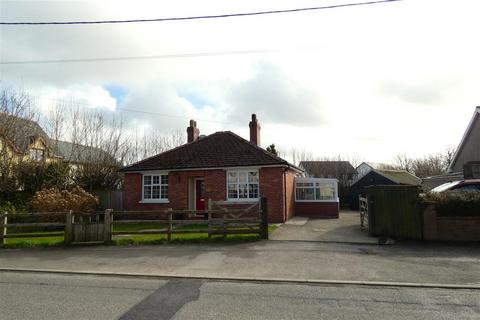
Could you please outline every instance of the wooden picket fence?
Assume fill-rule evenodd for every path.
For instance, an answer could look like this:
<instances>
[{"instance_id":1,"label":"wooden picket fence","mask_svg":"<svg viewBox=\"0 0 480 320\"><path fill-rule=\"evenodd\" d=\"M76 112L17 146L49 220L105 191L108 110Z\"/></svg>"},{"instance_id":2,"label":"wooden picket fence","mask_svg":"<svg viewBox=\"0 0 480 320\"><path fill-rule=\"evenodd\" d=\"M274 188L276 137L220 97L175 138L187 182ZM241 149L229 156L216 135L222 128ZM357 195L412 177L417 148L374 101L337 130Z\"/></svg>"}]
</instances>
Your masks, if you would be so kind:
<instances>
[{"instance_id":1,"label":"wooden picket fence","mask_svg":"<svg viewBox=\"0 0 480 320\"><path fill-rule=\"evenodd\" d=\"M121 237L132 235L166 235L169 242L174 234L190 234L195 233L206 234L210 237L216 235L226 236L230 235L257 234L263 239L268 239L267 200L263 198L257 203L245 208L226 208L209 201L209 206L207 210L175 210L171 209L152 211L115 211L109 208L103 212L92 213L74 212L38 213L0 214L1 221L0 228L0 245L5 243L7 238L32 238L64 236L65 245L80 243L106 243L111 242L113 236ZM63 230L56 232L34 233L30 232L20 233L9 233L7 228L21 228L24 227L37 228L54 227ZM114 226L124 225L145 224L145 228L141 230L115 231ZM9 222L9 216L17 218L31 218L36 222ZM37 220L64 220L64 222L50 222ZM157 228L148 228L149 223Z\"/></svg>"}]
</instances>

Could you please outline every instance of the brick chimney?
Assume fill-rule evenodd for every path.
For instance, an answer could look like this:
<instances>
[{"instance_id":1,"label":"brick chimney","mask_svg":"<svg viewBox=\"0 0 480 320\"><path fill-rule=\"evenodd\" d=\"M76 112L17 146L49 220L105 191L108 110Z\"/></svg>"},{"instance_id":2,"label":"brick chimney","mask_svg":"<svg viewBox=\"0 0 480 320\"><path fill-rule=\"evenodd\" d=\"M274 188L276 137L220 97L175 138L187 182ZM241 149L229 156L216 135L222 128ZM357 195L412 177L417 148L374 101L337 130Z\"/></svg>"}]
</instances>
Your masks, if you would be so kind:
<instances>
[{"instance_id":1,"label":"brick chimney","mask_svg":"<svg viewBox=\"0 0 480 320\"><path fill-rule=\"evenodd\" d=\"M200 132L196 125L196 121L192 120L190 120L189 127L187 127L187 141L188 143L193 142L199 139L200 133Z\"/></svg>"},{"instance_id":2,"label":"brick chimney","mask_svg":"<svg viewBox=\"0 0 480 320\"><path fill-rule=\"evenodd\" d=\"M255 145L260 146L260 131L261 127L257 119L256 114L252 114L252 118L249 124L250 130L250 142L254 143Z\"/></svg>"}]
</instances>

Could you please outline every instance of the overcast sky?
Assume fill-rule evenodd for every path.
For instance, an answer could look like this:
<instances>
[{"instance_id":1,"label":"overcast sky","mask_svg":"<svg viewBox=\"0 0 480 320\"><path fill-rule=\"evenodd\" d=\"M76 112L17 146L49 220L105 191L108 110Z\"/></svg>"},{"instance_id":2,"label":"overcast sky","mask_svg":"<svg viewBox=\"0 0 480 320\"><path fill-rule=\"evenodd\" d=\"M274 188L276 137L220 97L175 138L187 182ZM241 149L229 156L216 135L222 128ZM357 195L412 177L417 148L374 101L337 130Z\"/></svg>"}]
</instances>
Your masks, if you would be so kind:
<instances>
[{"instance_id":1,"label":"overcast sky","mask_svg":"<svg viewBox=\"0 0 480 320\"><path fill-rule=\"evenodd\" d=\"M0 86L22 87L36 97L44 109L57 98L72 97L84 107L102 108L123 118L132 126L163 131L185 130L189 119L196 119L202 135L229 129L248 139L248 124L251 113L256 113L262 126L262 146L275 143L285 153L293 147L306 150L320 157L342 155L369 161L390 162L396 154L405 153L413 157L439 152L458 144L475 109L480 103L480 49L478 17L480 2L472 0L405 0L400 2L297 13L205 20L113 25L69 26L2 26L0 33L0 62L136 56L169 55L211 52L243 52L238 54L138 60L40 64L0 65ZM0 1L1 21L43 21L140 19L206 15L318 6L355 2L339 0L271 1L177 1Z\"/></svg>"}]
</instances>

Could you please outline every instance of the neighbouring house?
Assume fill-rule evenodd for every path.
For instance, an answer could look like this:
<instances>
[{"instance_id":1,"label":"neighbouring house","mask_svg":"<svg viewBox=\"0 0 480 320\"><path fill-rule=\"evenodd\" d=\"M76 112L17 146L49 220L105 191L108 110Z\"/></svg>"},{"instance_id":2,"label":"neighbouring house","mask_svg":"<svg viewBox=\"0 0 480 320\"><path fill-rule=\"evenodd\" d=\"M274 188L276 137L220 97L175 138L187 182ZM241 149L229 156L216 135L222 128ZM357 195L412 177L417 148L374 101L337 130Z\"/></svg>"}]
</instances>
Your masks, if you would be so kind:
<instances>
[{"instance_id":1,"label":"neighbouring house","mask_svg":"<svg viewBox=\"0 0 480 320\"><path fill-rule=\"evenodd\" d=\"M378 169L383 170L381 169L388 170L395 169L390 165L382 163L368 162L362 162L361 164L356 167L357 175L355 181L359 180L360 179L368 173L373 170Z\"/></svg>"},{"instance_id":2,"label":"neighbouring house","mask_svg":"<svg viewBox=\"0 0 480 320\"><path fill-rule=\"evenodd\" d=\"M353 210L357 210L359 207L359 196L366 196L365 188L369 186L378 185L410 185L419 186L421 183L421 179L412 174L405 170L392 170L372 169L365 175L360 179L353 184L350 189L351 196L350 207Z\"/></svg>"},{"instance_id":3,"label":"neighbouring house","mask_svg":"<svg viewBox=\"0 0 480 320\"><path fill-rule=\"evenodd\" d=\"M422 187L426 192L444 183L458 180L467 179L480 178L480 106L477 106L470 122L463 136L446 173L441 175L429 177L422 179Z\"/></svg>"},{"instance_id":4,"label":"neighbouring house","mask_svg":"<svg viewBox=\"0 0 480 320\"><path fill-rule=\"evenodd\" d=\"M268 222L284 222L296 214L335 216L334 211L338 217L338 198L335 184L324 182L321 186L318 178L311 181L294 180L303 176L303 170L260 147L260 125L254 113L249 124L250 134L249 141L229 131L218 132L205 136L200 136L200 132L195 121L191 120L187 132L187 143L171 150L164 152L121 169L124 176L125 206L127 210L161 210L169 208L177 210L205 210L209 200L225 207L246 207L258 202L261 197L266 197L268 205Z\"/></svg>"},{"instance_id":5,"label":"neighbouring house","mask_svg":"<svg viewBox=\"0 0 480 320\"><path fill-rule=\"evenodd\" d=\"M476 161L480 161L480 106L477 106L470 122L466 130L456 151L448 169L448 173L458 173L463 171L465 164Z\"/></svg>"},{"instance_id":6,"label":"neighbouring house","mask_svg":"<svg viewBox=\"0 0 480 320\"><path fill-rule=\"evenodd\" d=\"M349 161L300 161L299 167L305 170L306 177L337 179L338 181L338 186L340 202L344 203L348 203L350 194L349 191L351 184L355 181L357 174L356 170Z\"/></svg>"},{"instance_id":7,"label":"neighbouring house","mask_svg":"<svg viewBox=\"0 0 480 320\"><path fill-rule=\"evenodd\" d=\"M350 186L356 178L357 172L355 168L351 164L349 161L301 161L298 166L304 170L307 177L322 178L332 178L336 179L341 183L347 186Z\"/></svg>"},{"instance_id":8,"label":"neighbouring house","mask_svg":"<svg viewBox=\"0 0 480 320\"><path fill-rule=\"evenodd\" d=\"M98 148L57 140L49 138L37 121L32 120L0 113L0 151L2 156L13 160L14 163L25 161L29 161L49 163L58 161L62 161L67 163L74 168L84 164L97 162L103 159L108 159L113 160L108 153Z\"/></svg>"},{"instance_id":9,"label":"neighbouring house","mask_svg":"<svg viewBox=\"0 0 480 320\"><path fill-rule=\"evenodd\" d=\"M58 157L54 154L48 144L49 140L48 136L36 121L31 120L0 113L0 148L2 157L7 158L15 163L26 161L42 161L49 162L56 161Z\"/></svg>"}]
</instances>

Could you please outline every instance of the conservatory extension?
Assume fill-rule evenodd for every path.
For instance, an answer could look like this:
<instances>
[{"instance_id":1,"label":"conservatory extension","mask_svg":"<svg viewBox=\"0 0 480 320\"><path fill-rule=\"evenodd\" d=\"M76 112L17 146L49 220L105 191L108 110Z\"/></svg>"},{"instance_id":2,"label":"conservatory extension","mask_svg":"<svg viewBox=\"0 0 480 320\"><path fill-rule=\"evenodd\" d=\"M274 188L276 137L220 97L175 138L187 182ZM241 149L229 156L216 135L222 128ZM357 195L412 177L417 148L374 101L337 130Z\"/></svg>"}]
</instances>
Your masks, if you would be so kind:
<instances>
[{"instance_id":1,"label":"conservatory extension","mask_svg":"<svg viewBox=\"0 0 480 320\"><path fill-rule=\"evenodd\" d=\"M295 216L305 216L315 218L338 218L339 214L338 182L336 179L314 178L295 178Z\"/></svg>"}]
</instances>

